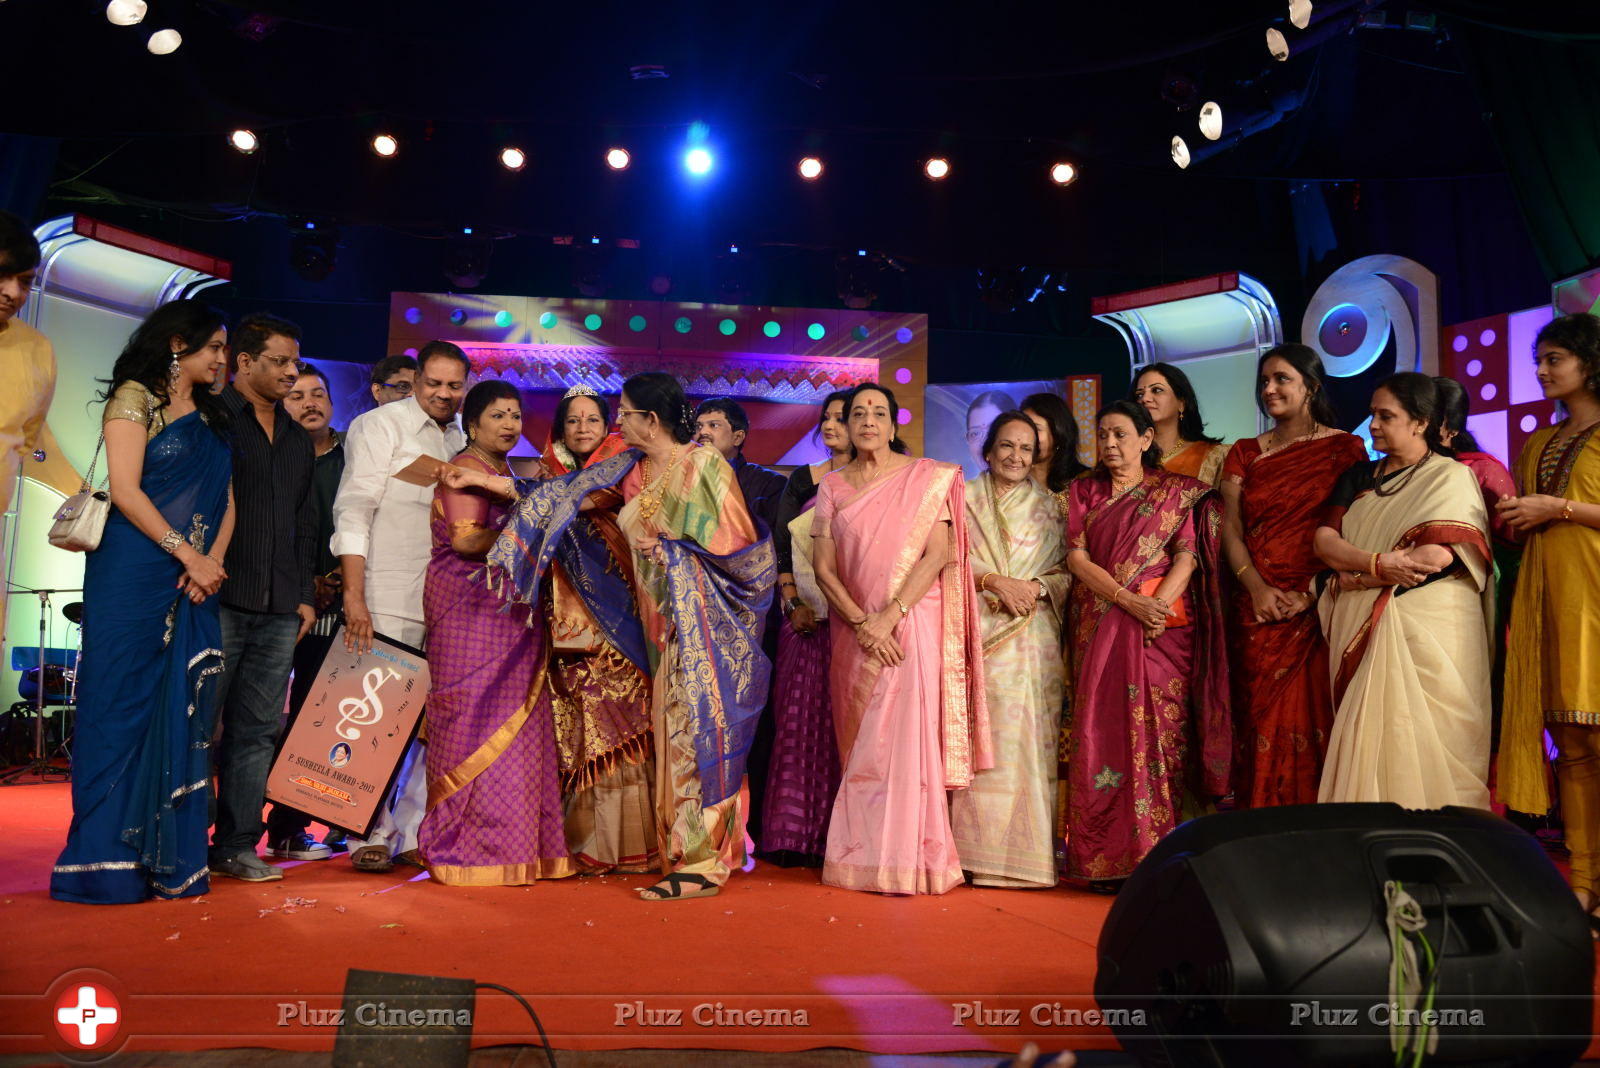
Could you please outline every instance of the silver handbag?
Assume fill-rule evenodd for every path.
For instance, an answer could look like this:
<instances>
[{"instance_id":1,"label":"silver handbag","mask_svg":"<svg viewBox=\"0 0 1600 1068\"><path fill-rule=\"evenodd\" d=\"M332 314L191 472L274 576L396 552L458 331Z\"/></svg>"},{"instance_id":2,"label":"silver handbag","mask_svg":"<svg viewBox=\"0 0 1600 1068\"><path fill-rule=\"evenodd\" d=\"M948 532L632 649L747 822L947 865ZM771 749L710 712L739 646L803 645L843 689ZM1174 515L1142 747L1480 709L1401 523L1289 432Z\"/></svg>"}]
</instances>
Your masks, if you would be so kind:
<instances>
[{"instance_id":1,"label":"silver handbag","mask_svg":"<svg viewBox=\"0 0 1600 1068\"><path fill-rule=\"evenodd\" d=\"M99 489L93 489L94 473L104 441L103 431L90 466L79 492L69 497L57 511L48 534L48 541L52 546L74 552L91 552L99 547L109 512L109 496L103 483Z\"/></svg>"}]
</instances>

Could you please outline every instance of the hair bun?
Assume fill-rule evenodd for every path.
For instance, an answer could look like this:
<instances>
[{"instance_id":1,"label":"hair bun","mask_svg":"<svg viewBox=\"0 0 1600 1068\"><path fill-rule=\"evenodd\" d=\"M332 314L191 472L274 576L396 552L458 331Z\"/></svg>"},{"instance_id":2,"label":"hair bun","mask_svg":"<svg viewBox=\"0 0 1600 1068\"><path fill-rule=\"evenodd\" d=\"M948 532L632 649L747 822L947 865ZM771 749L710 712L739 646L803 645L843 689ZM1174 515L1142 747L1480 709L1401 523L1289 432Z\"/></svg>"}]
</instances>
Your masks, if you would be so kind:
<instances>
[{"instance_id":1,"label":"hair bun","mask_svg":"<svg viewBox=\"0 0 1600 1068\"><path fill-rule=\"evenodd\" d=\"M683 427L692 433L695 425L694 409L689 404L685 403L680 408L680 422Z\"/></svg>"}]
</instances>

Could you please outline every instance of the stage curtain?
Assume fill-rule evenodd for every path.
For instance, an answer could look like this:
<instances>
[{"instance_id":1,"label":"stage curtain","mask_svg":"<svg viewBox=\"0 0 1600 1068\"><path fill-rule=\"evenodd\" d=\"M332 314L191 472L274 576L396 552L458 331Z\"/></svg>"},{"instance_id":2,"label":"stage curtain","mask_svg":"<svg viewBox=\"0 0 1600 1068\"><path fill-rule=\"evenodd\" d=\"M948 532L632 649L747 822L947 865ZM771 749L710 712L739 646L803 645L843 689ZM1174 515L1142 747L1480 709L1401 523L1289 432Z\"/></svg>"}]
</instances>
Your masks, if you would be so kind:
<instances>
[{"instance_id":1,"label":"stage curtain","mask_svg":"<svg viewBox=\"0 0 1600 1068\"><path fill-rule=\"evenodd\" d=\"M1552 280L1586 270L1600 259L1600 197L1595 196L1596 175L1600 173L1600 27L1593 16L1576 12L1572 5L1527 4L1516 7L1482 0L1448 0L1436 5L1454 36L1506 166L1544 270Z\"/></svg>"}]
</instances>

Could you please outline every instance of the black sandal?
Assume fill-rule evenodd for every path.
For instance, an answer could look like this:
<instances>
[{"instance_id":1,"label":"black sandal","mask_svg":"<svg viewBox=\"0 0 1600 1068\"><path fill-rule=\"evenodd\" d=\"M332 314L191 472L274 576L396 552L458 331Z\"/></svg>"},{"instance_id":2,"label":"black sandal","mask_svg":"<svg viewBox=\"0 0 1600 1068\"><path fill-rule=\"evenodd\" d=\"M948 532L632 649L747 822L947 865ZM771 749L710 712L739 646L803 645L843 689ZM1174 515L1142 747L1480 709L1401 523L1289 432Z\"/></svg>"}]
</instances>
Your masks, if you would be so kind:
<instances>
[{"instance_id":1,"label":"black sandal","mask_svg":"<svg viewBox=\"0 0 1600 1068\"><path fill-rule=\"evenodd\" d=\"M669 874L655 884L638 890L642 899L649 901L674 901L716 896L721 887L704 876L694 873L675 873ZM698 887L698 889L685 889L686 884Z\"/></svg>"}]
</instances>

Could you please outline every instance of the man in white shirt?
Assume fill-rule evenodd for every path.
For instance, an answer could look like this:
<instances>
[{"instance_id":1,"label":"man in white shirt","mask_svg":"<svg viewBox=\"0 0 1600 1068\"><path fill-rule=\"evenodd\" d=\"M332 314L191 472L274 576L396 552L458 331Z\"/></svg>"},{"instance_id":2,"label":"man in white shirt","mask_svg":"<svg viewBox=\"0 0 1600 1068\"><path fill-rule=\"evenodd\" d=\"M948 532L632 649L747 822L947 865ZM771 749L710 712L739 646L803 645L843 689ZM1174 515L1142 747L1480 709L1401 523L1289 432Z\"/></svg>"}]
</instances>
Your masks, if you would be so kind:
<instances>
[{"instance_id":1,"label":"man in white shirt","mask_svg":"<svg viewBox=\"0 0 1600 1068\"><path fill-rule=\"evenodd\" d=\"M352 422L345 436L345 466L333 507L332 553L340 559L347 648L366 649L374 631L419 649L424 647L423 583L431 549L430 516L433 488L414 486L391 477L423 455L447 461L465 446L457 417L471 363L460 348L452 343L432 340L418 352L419 369L412 397L365 412ZM389 871L396 857L411 863L416 857L416 834L425 810L427 791L422 742L415 743L408 749L394 787L364 842L350 840L352 865L364 871Z\"/></svg>"}]
</instances>

